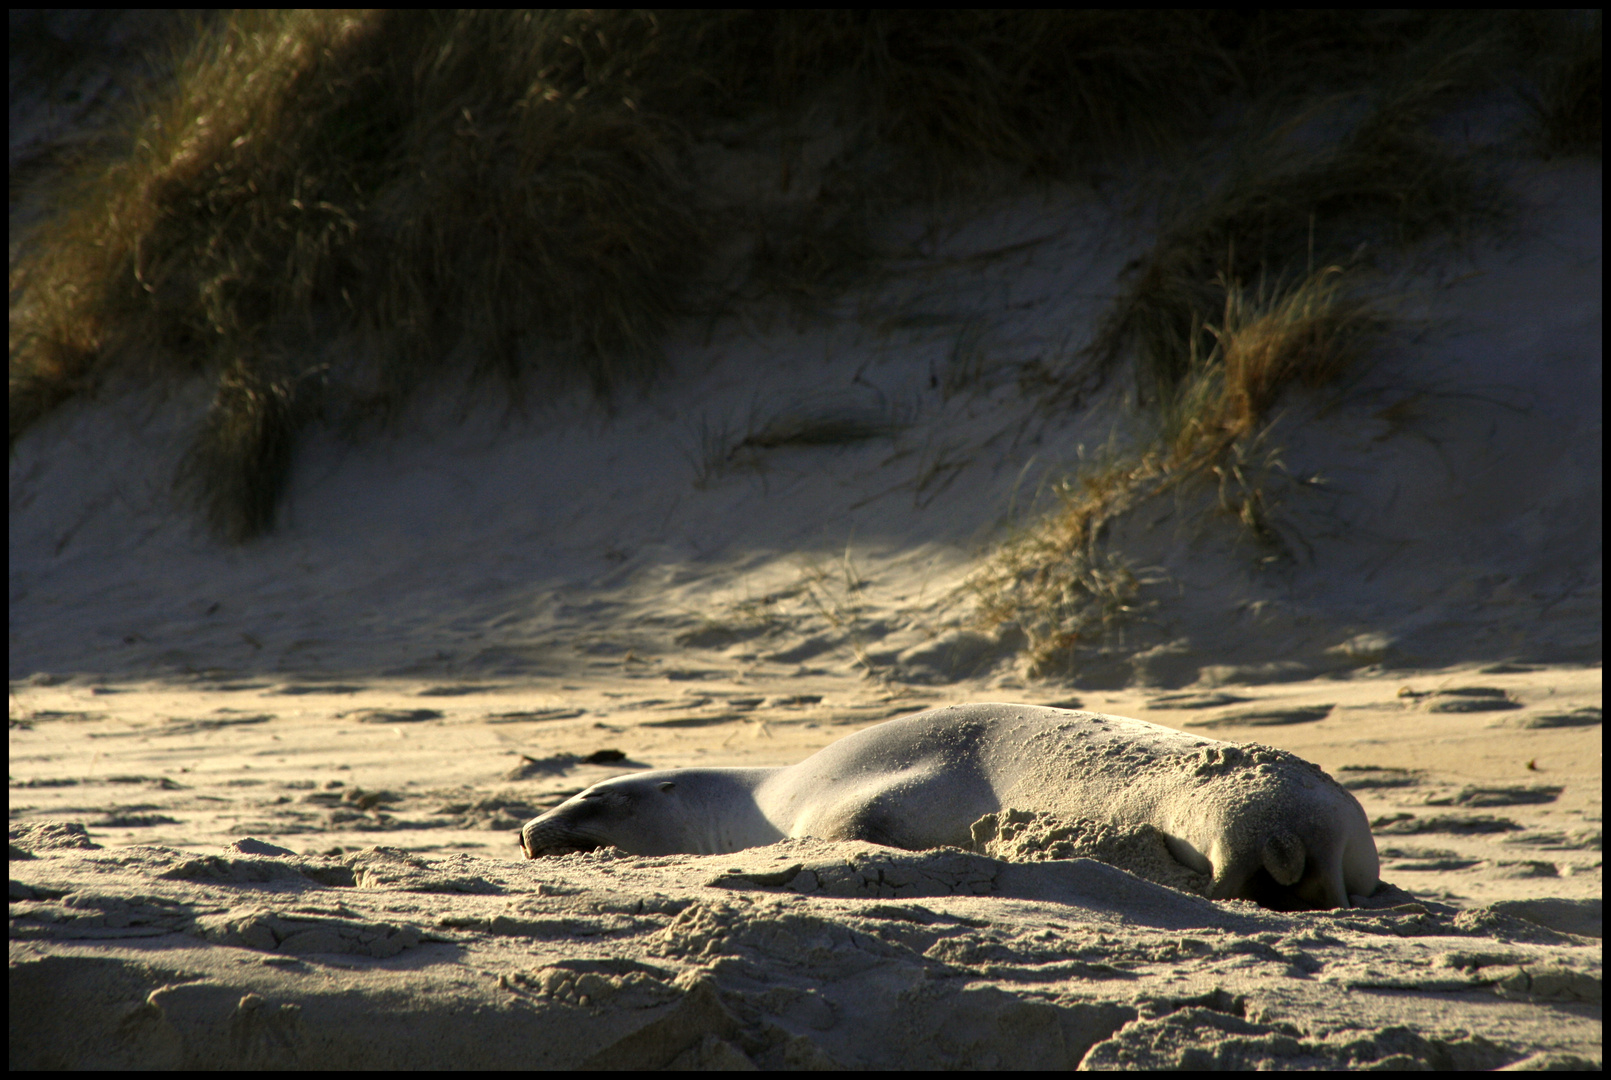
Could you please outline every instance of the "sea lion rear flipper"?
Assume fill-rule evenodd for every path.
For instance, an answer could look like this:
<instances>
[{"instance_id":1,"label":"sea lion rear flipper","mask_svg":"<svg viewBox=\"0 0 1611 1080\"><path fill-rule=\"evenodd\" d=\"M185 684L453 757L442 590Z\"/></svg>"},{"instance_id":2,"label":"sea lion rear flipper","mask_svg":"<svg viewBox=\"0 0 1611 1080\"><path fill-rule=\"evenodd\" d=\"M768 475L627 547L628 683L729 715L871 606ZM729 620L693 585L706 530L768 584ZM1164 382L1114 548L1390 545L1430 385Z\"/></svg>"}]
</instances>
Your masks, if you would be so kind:
<instances>
[{"instance_id":1,"label":"sea lion rear flipper","mask_svg":"<svg viewBox=\"0 0 1611 1080\"><path fill-rule=\"evenodd\" d=\"M1302 841L1290 831L1283 830L1274 833L1266 839L1262 852L1263 866L1277 883L1284 886L1294 886L1302 877L1306 859L1306 850Z\"/></svg>"}]
</instances>

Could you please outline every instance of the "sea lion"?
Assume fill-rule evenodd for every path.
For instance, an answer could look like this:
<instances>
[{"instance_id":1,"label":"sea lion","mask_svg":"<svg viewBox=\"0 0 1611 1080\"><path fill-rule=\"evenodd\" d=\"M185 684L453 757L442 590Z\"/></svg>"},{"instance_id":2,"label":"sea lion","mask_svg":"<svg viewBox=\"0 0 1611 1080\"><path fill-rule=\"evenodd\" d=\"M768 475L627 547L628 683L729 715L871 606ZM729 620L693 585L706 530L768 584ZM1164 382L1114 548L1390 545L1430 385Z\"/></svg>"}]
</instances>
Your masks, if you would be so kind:
<instances>
[{"instance_id":1,"label":"sea lion","mask_svg":"<svg viewBox=\"0 0 1611 1080\"><path fill-rule=\"evenodd\" d=\"M1252 744L1225 743L1124 717L1019 704L979 703L938 708L878 724L839 740L793 766L774 768L702 768L647 771L603 780L524 825L520 842L528 859L612 845L635 855L725 853L793 837L860 840L907 849L970 845L972 822L1011 807L1118 824L1150 823L1164 833L1170 852L1181 864L1210 877L1209 897L1248 899L1282 910L1347 907L1351 895L1368 896L1378 884L1379 858L1364 811L1355 798L1316 766L1285 751Z\"/></svg>"}]
</instances>

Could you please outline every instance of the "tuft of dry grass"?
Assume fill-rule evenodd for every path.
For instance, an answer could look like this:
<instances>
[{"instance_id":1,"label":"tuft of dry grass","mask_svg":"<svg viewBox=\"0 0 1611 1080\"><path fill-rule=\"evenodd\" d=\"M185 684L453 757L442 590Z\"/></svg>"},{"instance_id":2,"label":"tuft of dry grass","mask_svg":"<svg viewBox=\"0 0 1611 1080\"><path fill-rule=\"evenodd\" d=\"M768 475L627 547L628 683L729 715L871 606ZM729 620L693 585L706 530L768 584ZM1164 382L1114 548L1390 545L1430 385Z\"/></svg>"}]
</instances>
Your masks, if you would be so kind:
<instances>
[{"instance_id":1,"label":"tuft of dry grass","mask_svg":"<svg viewBox=\"0 0 1611 1080\"><path fill-rule=\"evenodd\" d=\"M1189 373L1193 354L1211 347L1202 313L1213 310L1218 273L1245 280L1262 274L1290 273L1315 260L1368 264L1374 251L1398 250L1435 236L1462 238L1479 226L1502 220L1504 197L1467 162L1424 131L1425 118L1411 102L1395 101L1379 106L1338 143L1317 152L1291 146L1283 130L1258 142L1207 197L1178 209L1149 254L1141 260L1086 351L1084 380L1070 384L1077 396L1094 388L1089 374L1110 372L1122 356L1133 356L1138 392L1145 403L1165 401Z\"/></svg>"},{"instance_id":2,"label":"tuft of dry grass","mask_svg":"<svg viewBox=\"0 0 1611 1080\"><path fill-rule=\"evenodd\" d=\"M1603 139L1603 13L1595 11L1589 19L1574 18L1587 13L1557 13L1568 22L1552 37L1547 37L1539 49L1538 74L1535 86L1524 90L1522 96L1533 115L1535 126L1533 141L1542 156L1601 155Z\"/></svg>"},{"instance_id":3,"label":"tuft of dry grass","mask_svg":"<svg viewBox=\"0 0 1611 1080\"><path fill-rule=\"evenodd\" d=\"M1323 388L1358 363L1387 325L1366 301L1346 290L1343 270L1331 265L1287 287L1262 284L1251 291L1234 280L1218 279L1223 298L1219 322L1201 326L1213 346L1206 352L1192 352L1188 374L1160 408L1156 435L1128 453L1110 449L1100 463L1055 486L1056 508L998 548L968 584L977 601L979 620L990 629L1012 622L1025 634L1032 676L1067 671L1082 649L1107 637L1138 612L1140 585L1132 568L1103 542L1109 525L1142 504L1193 482L1215 482L1221 508L1262 542L1278 543L1268 519L1261 486L1249 478L1246 463L1266 430L1279 398L1291 386ZM1194 330L1191 348L1202 338Z\"/></svg>"},{"instance_id":4,"label":"tuft of dry grass","mask_svg":"<svg viewBox=\"0 0 1611 1080\"><path fill-rule=\"evenodd\" d=\"M985 627L1014 623L1026 634L1031 672L1043 675L1075 668L1082 652L1137 618L1141 602L1137 576L1105 541L1110 525L1142 504L1189 485L1216 488L1221 509L1264 546L1282 548L1256 464L1278 400L1290 386L1325 387L1357 362L1387 325L1356 284L1380 256L1434 240L1457 241L1505 219L1508 200L1463 151L1434 133L1434 121L1516 76L1561 41L1542 17L1502 15L1460 20L1424 13L1355 19L1322 12L1247 20L1230 40L1246 73L1266 89L1242 127L1252 135L1198 143L1219 183L1202 185L1203 170L1186 170L1186 185L1200 186L1163 213L1154 247L1134 264L1077 369L1046 396L1051 408L1075 408L1124 361L1131 363L1137 400L1154 427L1127 453L1114 452L1055 488L1056 507L993 551L970 583ZM1302 40L1340 18L1332 36L1346 47L1310 71ZM1518 25L1537 34L1530 45L1510 41Z\"/></svg>"},{"instance_id":5,"label":"tuft of dry grass","mask_svg":"<svg viewBox=\"0 0 1611 1080\"><path fill-rule=\"evenodd\" d=\"M122 367L157 377L210 376L219 387L181 474L219 533L237 541L265 531L290 468L296 431L317 409L291 407L290 384L316 390L309 378L335 361L341 378L366 387L371 405L393 408L438 370L460 340L472 340L477 373L518 377L526 337L536 334L565 353L565 363L600 391L651 372L659 334L677 309L673 282L690 271L701 234L678 171L675 140L659 125L580 80L543 76L550 53L565 53L562 18L534 55L506 47L509 15L300 11L237 14L178 62L175 89L149 101L120 156L82 165L56 214L38 225L12 272L11 439L59 402Z\"/></svg>"},{"instance_id":6,"label":"tuft of dry grass","mask_svg":"<svg viewBox=\"0 0 1611 1080\"><path fill-rule=\"evenodd\" d=\"M1119 555L1105 551L1102 541L1107 523L1136 504L1144 488L1155 484L1163 471L1156 454L1111 461L1055 485L1056 508L997 548L966 585L977 601L977 619L988 629L1015 624L1025 636L1029 675L1037 678L1064 670L1078 649L1104 639L1133 612L1140 588L1135 574Z\"/></svg>"},{"instance_id":7,"label":"tuft of dry grass","mask_svg":"<svg viewBox=\"0 0 1611 1080\"><path fill-rule=\"evenodd\" d=\"M268 530L290 473L294 434L305 420L306 398L292 377L271 375L256 364L234 364L221 375L200 434L179 467L178 485L189 489L209 525L218 536L237 544Z\"/></svg>"},{"instance_id":8,"label":"tuft of dry grass","mask_svg":"<svg viewBox=\"0 0 1611 1080\"><path fill-rule=\"evenodd\" d=\"M1192 334L1192 355L1187 376L1160 409L1160 438L1168 470L1192 470L1196 463L1218 460L1234 444L1253 436L1266 423L1282 393L1293 384L1315 389L1328 385L1357 362L1368 343L1385 330L1385 322L1367 302L1344 290L1345 272L1336 265L1310 274L1291 289L1261 282L1253 292L1238 283L1217 279L1225 298L1219 323L1204 323L1202 329L1214 342L1206 356L1197 352L1202 335Z\"/></svg>"}]
</instances>

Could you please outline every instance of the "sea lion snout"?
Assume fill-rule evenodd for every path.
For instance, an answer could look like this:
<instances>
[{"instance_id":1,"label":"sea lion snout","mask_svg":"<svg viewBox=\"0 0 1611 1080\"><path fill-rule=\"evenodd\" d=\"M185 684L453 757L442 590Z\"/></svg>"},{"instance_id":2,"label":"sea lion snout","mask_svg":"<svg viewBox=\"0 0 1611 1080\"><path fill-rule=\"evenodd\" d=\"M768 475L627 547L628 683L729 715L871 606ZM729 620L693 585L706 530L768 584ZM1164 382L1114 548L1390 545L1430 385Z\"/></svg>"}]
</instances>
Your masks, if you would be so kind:
<instances>
[{"instance_id":1,"label":"sea lion snout","mask_svg":"<svg viewBox=\"0 0 1611 1080\"><path fill-rule=\"evenodd\" d=\"M643 785L646 774L635 774L604 781L580 792L525 824L520 833L521 848L527 859L593 851L606 846L640 846L632 840L652 835L659 806L645 806ZM671 781L662 779L646 790L662 794L677 786ZM651 782L656 774L647 774Z\"/></svg>"},{"instance_id":2,"label":"sea lion snout","mask_svg":"<svg viewBox=\"0 0 1611 1080\"><path fill-rule=\"evenodd\" d=\"M555 817L555 810L549 812L526 823L519 835L520 846L527 859L592 851L602 846L601 842L582 835L564 817Z\"/></svg>"}]
</instances>

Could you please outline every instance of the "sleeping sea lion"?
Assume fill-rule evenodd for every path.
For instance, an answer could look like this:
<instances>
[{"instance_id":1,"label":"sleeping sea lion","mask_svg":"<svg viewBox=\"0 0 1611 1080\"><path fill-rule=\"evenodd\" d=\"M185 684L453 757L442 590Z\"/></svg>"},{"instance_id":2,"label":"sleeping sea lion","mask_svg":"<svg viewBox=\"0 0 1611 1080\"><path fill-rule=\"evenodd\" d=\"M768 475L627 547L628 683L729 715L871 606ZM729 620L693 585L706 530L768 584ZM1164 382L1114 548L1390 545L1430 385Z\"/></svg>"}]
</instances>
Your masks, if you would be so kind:
<instances>
[{"instance_id":1,"label":"sleeping sea lion","mask_svg":"<svg viewBox=\"0 0 1611 1080\"><path fill-rule=\"evenodd\" d=\"M1281 910L1345 907L1378 885L1379 859L1364 811L1355 798L1316 766L1288 752L1253 744L1224 743L1134 719L1029 705L980 703L938 708L878 724L846 737L792 766L772 768L700 768L655 770L620 776L596 784L524 825L519 839L528 859L610 846L638 855L727 853L792 837L860 840L906 849L970 845L972 822L1005 809L1035 810L1115 824L1152 824L1164 834L1171 854L1189 869L1210 876L1209 897L1247 899Z\"/></svg>"}]
</instances>

